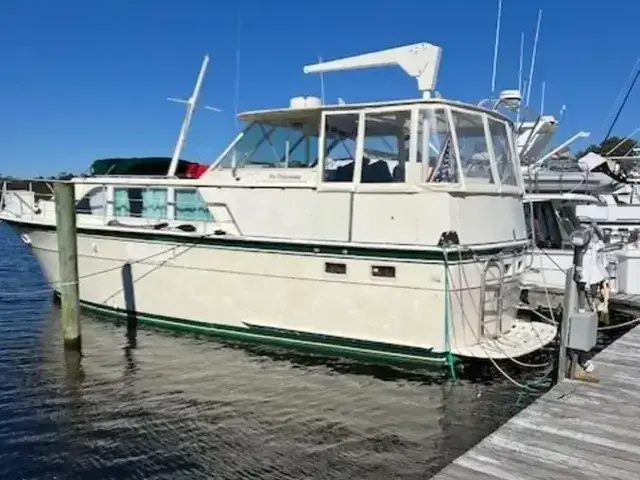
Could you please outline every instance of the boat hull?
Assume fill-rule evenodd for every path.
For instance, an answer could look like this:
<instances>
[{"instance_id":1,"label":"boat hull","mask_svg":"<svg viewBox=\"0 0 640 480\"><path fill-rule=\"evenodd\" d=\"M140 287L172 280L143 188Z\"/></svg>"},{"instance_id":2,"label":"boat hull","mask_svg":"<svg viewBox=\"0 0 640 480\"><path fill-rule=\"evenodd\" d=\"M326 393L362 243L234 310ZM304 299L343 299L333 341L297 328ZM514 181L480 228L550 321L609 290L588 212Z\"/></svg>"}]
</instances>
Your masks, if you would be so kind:
<instances>
[{"instance_id":1,"label":"boat hull","mask_svg":"<svg viewBox=\"0 0 640 480\"><path fill-rule=\"evenodd\" d=\"M524 325L515 319L519 273L524 258L522 248L511 253L510 274L502 279L502 314L500 320L490 304L496 295L498 283L490 272L483 274L487 260L497 254L493 251L442 254L436 250L395 250L344 246L340 247L283 242L264 242L224 238L179 236L148 232L78 228L78 258L80 299L84 308L112 316L135 318L138 322L172 329L208 334L223 338L271 344L390 363L423 364L451 362L453 356L484 358L504 358L524 355L541 347L555 337L555 327L544 324ZM56 227L9 221L32 247L54 289L59 280ZM393 270L394 276L380 276L379 271ZM481 296L488 300L481 309ZM486 321L481 329L481 316Z\"/></svg>"}]
</instances>

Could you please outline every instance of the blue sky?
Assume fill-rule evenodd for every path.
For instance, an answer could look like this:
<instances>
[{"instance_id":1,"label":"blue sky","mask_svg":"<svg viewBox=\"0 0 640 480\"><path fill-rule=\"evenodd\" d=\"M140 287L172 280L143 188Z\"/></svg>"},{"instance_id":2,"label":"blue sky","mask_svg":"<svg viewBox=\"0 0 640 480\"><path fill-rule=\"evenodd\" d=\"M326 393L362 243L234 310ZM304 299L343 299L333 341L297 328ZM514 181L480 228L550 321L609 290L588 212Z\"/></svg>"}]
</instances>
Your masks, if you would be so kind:
<instances>
[{"instance_id":1,"label":"blue sky","mask_svg":"<svg viewBox=\"0 0 640 480\"><path fill-rule=\"evenodd\" d=\"M210 163L234 136L234 94L238 7L241 12L239 111L286 106L291 96L320 94L319 76L302 74L303 65L316 62L319 55L327 59L424 41L444 47L437 88L447 97L475 103L490 94L493 47L497 0L420 1L332 0L316 3L287 0L226 2L185 0L3 0L0 19L0 173L27 176L54 174L61 171L83 172L95 158L115 156L171 155L185 108L165 99L169 96L185 98L190 94L204 53L212 55L201 102L223 109L223 113L197 110L183 158ZM557 114L564 103L567 109L557 143L579 130L591 130L591 140L601 141L612 117L612 105L640 52L640 32L637 28L640 4L633 0L530 0L504 0L497 90L517 87L520 32L525 31L525 73L528 68L538 8L544 9L532 94L532 105L539 107L542 80L547 82L545 113ZM414 81L397 68L325 74L326 101L335 101L339 96L349 101L407 98L417 96ZM635 113L640 103L638 91L630 99L615 130L624 136L640 125Z\"/></svg>"}]
</instances>

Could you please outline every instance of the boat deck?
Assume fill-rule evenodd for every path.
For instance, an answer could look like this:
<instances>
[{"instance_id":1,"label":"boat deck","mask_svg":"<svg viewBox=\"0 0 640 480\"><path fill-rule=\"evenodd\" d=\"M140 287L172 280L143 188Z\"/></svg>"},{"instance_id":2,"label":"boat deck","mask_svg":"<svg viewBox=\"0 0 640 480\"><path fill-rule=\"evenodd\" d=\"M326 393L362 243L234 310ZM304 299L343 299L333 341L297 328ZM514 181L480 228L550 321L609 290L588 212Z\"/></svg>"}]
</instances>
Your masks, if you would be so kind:
<instances>
[{"instance_id":1,"label":"boat deck","mask_svg":"<svg viewBox=\"0 0 640 480\"><path fill-rule=\"evenodd\" d=\"M603 479L616 479L627 480L640 477L640 326L636 326L595 357L596 371L601 383L589 383L567 380L557 385L539 399L469 451L458 458L433 477L433 480L472 480ZM640 304L640 296L625 299L630 310L634 305L636 313Z\"/></svg>"}]
</instances>

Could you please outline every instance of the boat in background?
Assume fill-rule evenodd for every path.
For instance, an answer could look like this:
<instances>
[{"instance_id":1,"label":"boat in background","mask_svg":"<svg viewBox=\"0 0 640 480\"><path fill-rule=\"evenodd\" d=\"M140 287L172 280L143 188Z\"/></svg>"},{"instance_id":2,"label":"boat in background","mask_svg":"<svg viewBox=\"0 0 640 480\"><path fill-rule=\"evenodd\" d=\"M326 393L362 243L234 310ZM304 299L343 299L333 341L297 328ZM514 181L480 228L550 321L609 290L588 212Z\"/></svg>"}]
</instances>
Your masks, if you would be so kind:
<instances>
[{"instance_id":1,"label":"boat in background","mask_svg":"<svg viewBox=\"0 0 640 480\"><path fill-rule=\"evenodd\" d=\"M576 213L576 209L583 205L599 205L599 200L594 196L577 193L539 193L525 195L525 210L529 235L532 241L531 257L522 278L523 298L524 302L531 307L555 310L562 306L566 280L566 271L574 264L574 247L570 239L572 234L583 226ZM601 268L609 273L614 270L615 256L607 253L601 260Z\"/></svg>"},{"instance_id":2,"label":"boat in background","mask_svg":"<svg viewBox=\"0 0 640 480\"><path fill-rule=\"evenodd\" d=\"M553 324L516 317L520 288L529 242L522 203L524 191L512 121L494 110L441 98L435 89L442 48L422 43L307 66L304 72L313 73L396 65L416 79L423 98L351 104L325 105L316 97L293 97L288 108L248 112L239 116L248 125L198 179L175 178L178 160L200 83L191 98L178 144L164 178L142 175L97 175L73 178L78 204L91 205L77 214L81 306L97 312L121 316L134 314L140 322L237 339L402 364L454 364L457 359L507 359L529 354L552 342L557 330ZM55 290L59 278L54 201L42 199L17 212L5 208L0 216L29 242Z\"/></svg>"},{"instance_id":3,"label":"boat in background","mask_svg":"<svg viewBox=\"0 0 640 480\"><path fill-rule=\"evenodd\" d=\"M594 221L606 232L607 236L614 240L628 239L636 230L640 229L640 179L631 176L623 183L616 183L609 188L597 191L594 195L598 197L600 203L596 205L585 205L578 208L577 213L584 223Z\"/></svg>"}]
</instances>

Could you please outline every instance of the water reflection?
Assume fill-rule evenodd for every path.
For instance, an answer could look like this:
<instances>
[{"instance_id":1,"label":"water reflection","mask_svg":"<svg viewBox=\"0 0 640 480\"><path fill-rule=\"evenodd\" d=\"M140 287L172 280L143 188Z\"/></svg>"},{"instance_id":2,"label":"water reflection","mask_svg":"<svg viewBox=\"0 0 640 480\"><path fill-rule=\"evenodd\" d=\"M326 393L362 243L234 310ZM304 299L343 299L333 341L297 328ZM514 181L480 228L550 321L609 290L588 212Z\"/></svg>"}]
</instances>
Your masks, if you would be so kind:
<instances>
[{"instance_id":1,"label":"water reflection","mask_svg":"<svg viewBox=\"0 0 640 480\"><path fill-rule=\"evenodd\" d=\"M326 478L412 478L433 472L487 434L510 414L508 405L513 403L514 389L500 383L445 382L441 377L337 360L328 360L301 355L287 356L287 352L223 345L209 340L168 335L148 330L138 331L138 348L130 348L123 328L83 318L85 359L65 358L65 390L58 392L61 341L54 334L42 348L40 401L53 402L66 416L59 424L61 440L79 458L73 474L89 478L106 478L104 469L122 478L149 478L159 468L170 478L312 478L321 469L330 469ZM56 312L48 328L57 332L58 320Z\"/></svg>"}]
</instances>

